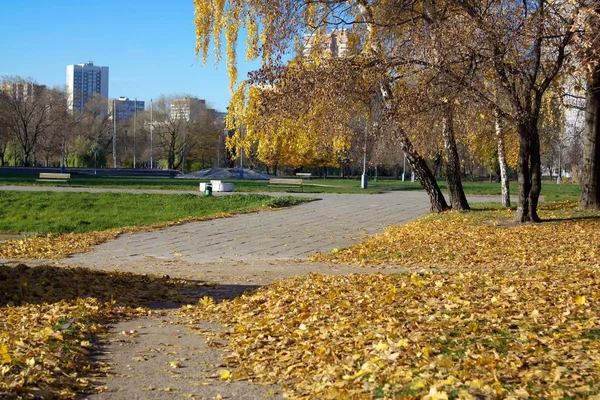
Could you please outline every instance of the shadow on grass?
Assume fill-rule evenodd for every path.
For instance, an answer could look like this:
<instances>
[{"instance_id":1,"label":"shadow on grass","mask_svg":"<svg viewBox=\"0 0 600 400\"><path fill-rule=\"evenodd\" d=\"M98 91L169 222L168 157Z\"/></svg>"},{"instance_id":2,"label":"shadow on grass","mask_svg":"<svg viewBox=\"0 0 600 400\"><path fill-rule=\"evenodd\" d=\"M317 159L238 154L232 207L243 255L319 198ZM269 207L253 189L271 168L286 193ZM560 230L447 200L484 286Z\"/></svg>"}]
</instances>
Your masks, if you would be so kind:
<instances>
[{"instance_id":1,"label":"shadow on grass","mask_svg":"<svg viewBox=\"0 0 600 400\"><path fill-rule=\"evenodd\" d=\"M114 302L118 305L136 307L142 306L175 308L183 304L196 303L201 296L210 296L216 301L237 297L247 291L258 287L251 285L216 285L196 280L173 279L168 276L139 275L131 273L98 271L80 267L74 268L43 265L29 268L25 263L14 266L0 265L0 307L9 305L16 306L27 304L57 303L64 300L69 301L85 298L94 298L101 302Z\"/></svg>"}]
</instances>

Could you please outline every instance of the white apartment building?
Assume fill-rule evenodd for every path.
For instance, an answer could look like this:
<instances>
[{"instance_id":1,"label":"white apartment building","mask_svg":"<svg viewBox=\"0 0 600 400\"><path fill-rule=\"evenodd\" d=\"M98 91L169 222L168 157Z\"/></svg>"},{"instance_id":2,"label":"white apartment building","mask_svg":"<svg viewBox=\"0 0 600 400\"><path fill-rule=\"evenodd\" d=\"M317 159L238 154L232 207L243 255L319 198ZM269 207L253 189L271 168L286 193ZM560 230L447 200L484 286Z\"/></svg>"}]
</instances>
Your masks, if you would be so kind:
<instances>
[{"instance_id":1,"label":"white apartment building","mask_svg":"<svg viewBox=\"0 0 600 400\"><path fill-rule=\"evenodd\" d=\"M46 85L39 85L35 83L23 80L19 80L15 82L2 82L1 90L16 99L24 99L22 100L32 99L37 96L41 95L46 89Z\"/></svg>"},{"instance_id":2,"label":"white apartment building","mask_svg":"<svg viewBox=\"0 0 600 400\"><path fill-rule=\"evenodd\" d=\"M136 114L140 114L144 112L145 108L145 102L137 99L131 100L126 97L118 97L120 98L109 101L108 106L109 113L113 116L113 103L114 105L117 121L122 121L132 119Z\"/></svg>"},{"instance_id":3,"label":"white apartment building","mask_svg":"<svg viewBox=\"0 0 600 400\"><path fill-rule=\"evenodd\" d=\"M108 88L109 68L104 66L95 66L91 60L90 62L81 64L68 65L66 71L66 81L69 109L73 111L83 112L86 103L94 96L100 96L108 100Z\"/></svg>"},{"instance_id":4,"label":"white apartment building","mask_svg":"<svg viewBox=\"0 0 600 400\"><path fill-rule=\"evenodd\" d=\"M173 120L181 119L187 121L196 121L208 111L205 100L192 97L183 97L185 98L172 99L170 107L170 118Z\"/></svg>"},{"instance_id":5,"label":"white apartment building","mask_svg":"<svg viewBox=\"0 0 600 400\"><path fill-rule=\"evenodd\" d=\"M348 34L345 28L339 29L337 28L330 32L329 32L324 36L320 36L316 34L305 35L304 39L303 48L302 47L304 57L309 57L314 49L318 48L319 53L324 57L341 58L346 56L348 52Z\"/></svg>"}]
</instances>

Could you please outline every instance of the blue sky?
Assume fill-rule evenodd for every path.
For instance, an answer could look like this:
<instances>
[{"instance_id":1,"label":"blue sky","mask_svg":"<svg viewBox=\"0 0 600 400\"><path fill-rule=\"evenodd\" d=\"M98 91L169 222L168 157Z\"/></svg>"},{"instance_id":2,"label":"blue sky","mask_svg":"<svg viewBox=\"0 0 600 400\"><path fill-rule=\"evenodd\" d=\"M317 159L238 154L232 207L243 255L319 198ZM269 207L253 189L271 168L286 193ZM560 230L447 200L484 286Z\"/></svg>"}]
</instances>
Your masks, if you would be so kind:
<instances>
[{"instance_id":1,"label":"blue sky","mask_svg":"<svg viewBox=\"0 0 600 400\"><path fill-rule=\"evenodd\" d=\"M77 2L62 0L0 0L0 76L15 75L32 78L41 84L52 86L65 86L66 66L91 61L96 65L109 66L109 97L125 96L149 102L151 98L157 99L161 95L174 95L189 94L204 99L219 111L224 111L229 102L228 77L224 61L215 66L215 59L209 59L205 67L195 53L195 31L192 0L159 1L155 0L107 0L97 1L81 0ZM242 49L238 52L240 77L245 77L247 71L258 68L258 63L244 63L245 55Z\"/></svg>"}]
</instances>

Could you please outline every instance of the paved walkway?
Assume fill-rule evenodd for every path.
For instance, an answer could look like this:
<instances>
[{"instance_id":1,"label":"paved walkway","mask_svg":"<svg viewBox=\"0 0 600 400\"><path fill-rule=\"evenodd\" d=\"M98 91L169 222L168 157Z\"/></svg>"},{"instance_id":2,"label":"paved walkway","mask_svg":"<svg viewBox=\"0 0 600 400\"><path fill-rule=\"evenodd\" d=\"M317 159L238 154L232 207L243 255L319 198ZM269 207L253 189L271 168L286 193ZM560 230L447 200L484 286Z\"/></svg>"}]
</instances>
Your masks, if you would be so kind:
<instances>
[{"instance_id":1,"label":"paved walkway","mask_svg":"<svg viewBox=\"0 0 600 400\"><path fill-rule=\"evenodd\" d=\"M402 224L424 215L430 208L428 196L422 191L397 191L379 194L293 194L319 199L302 205L276 210L240 215L234 217L185 224L156 231L125 235L96 247L95 252L75 255L64 261L85 265L108 265L123 264L151 259L158 261L176 260L191 263L209 263L217 261L244 261L304 259L317 252L328 252L336 248L344 248L361 241L366 236L381 232L388 226ZM166 193L189 193L201 195L200 191L189 191L58 187L0 186L0 190L89 192ZM468 199L471 201L491 201L489 197Z\"/></svg>"},{"instance_id":2,"label":"paved walkway","mask_svg":"<svg viewBox=\"0 0 600 400\"><path fill-rule=\"evenodd\" d=\"M279 210L240 215L235 217L190 223L156 231L124 235L115 240L97 246L95 252L72 256L71 261L83 264L104 264L138 260L148 257L165 260L174 258L191 262L207 262L229 260L242 261L304 258L316 252L328 252L335 248L346 247L361 240L366 236L383 231L386 227L415 219L427 212L429 205L427 196L421 192L395 192L377 195L345 195L337 194L317 195L321 200Z\"/></svg>"}]
</instances>

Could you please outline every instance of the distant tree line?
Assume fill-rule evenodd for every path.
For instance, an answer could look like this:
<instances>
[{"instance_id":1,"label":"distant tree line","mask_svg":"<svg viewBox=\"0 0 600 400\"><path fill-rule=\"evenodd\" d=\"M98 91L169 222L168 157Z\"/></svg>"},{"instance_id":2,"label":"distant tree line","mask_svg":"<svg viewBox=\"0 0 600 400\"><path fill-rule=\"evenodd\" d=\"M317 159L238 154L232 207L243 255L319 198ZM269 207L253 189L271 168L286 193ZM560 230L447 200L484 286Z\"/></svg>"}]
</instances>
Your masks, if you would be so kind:
<instances>
[{"instance_id":1,"label":"distant tree line","mask_svg":"<svg viewBox=\"0 0 600 400\"><path fill-rule=\"evenodd\" d=\"M219 161L226 163L227 153L224 144L224 125L208 107L189 119L173 118L170 112L170 104L174 97L161 96L154 104L152 115L149 109L129 119L113 121L113 110L107 106L109 100L96 96L85 104L83 112L70 111L67 94L64 90L40 85L32 79L15 76L2 77L0 89L0 166L11 166L74 167L104 168L113 166L124 167L176 169L187 172L216 165ZM150 165L151 157L154 165Z\"/></svg>"}]
</instances>

